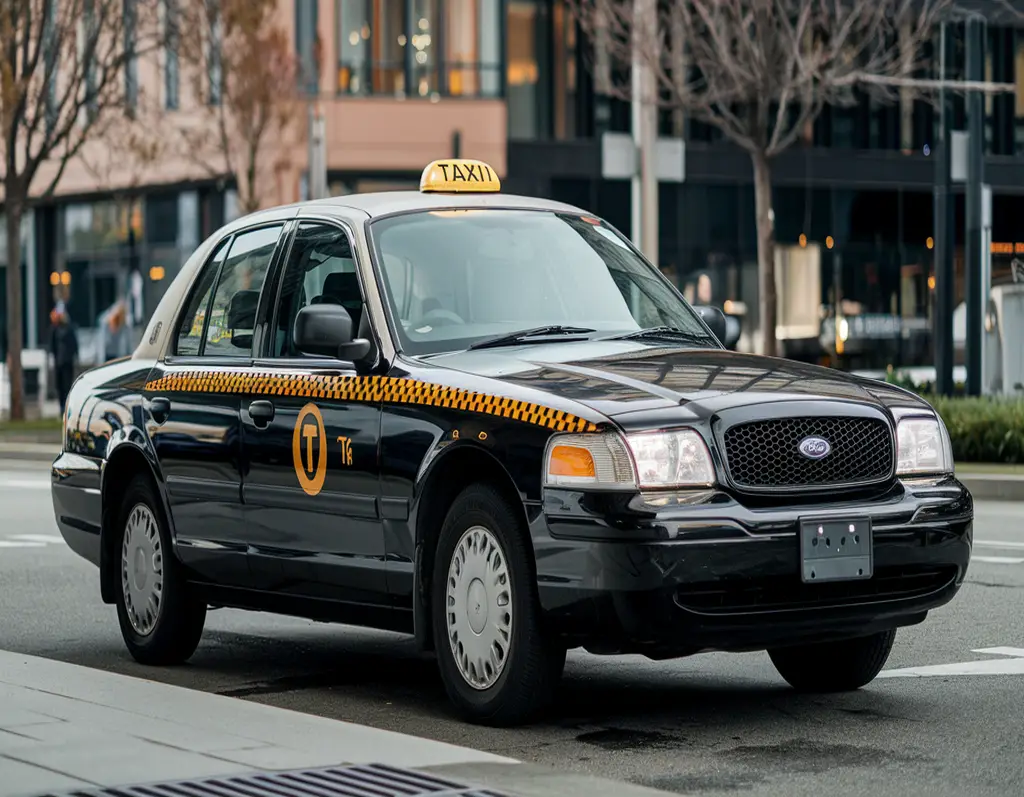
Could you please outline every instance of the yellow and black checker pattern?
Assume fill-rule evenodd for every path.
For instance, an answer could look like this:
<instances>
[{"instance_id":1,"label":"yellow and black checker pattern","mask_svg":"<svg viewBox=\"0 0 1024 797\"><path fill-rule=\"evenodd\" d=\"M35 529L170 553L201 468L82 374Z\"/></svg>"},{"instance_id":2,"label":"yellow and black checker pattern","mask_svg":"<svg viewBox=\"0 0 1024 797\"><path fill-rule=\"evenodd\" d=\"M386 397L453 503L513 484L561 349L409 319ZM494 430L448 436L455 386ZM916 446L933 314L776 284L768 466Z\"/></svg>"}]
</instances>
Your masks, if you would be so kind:
<instances>
[{"instance_id":1,"label":"yellow and black checker pattern","mask_svg":"<svg viewBox=\"0 0 1024 797\"><path fill-rule=\"evenodd\" d=\"M283 375L266 372L241 373L237 372L195 371L169 375L147 383L146 390L150 392L180 392L238 394L272 396L292 396L304 398L360 402L433 406L512 419L562 432L596 432L597 424L569 413L529 402L495 396L411 379L376 376L364 377L305 375Z\"/></svg>"}]
</instances>

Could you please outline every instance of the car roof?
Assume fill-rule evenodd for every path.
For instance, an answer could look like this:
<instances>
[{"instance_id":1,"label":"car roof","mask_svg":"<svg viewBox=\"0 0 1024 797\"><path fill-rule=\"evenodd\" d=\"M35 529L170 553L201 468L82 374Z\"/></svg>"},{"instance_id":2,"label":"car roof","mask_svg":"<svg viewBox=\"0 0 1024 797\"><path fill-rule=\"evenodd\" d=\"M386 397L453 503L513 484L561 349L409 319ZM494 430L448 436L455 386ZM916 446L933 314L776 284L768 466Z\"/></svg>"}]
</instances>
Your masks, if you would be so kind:
<instances>
[{"instance_id":1,"label":"car roof","mask_svg":"<svg viewBox=\"0 0 1024 797\"><path fill-rule=\"evenodd\" d=\"M433 193L405 190L354 194L298 203L294 206L299 210L315 210L329 213L331 209L361 211L371 218L412 211L457 208L493 208L543 210L576 213L586 213L583 209L558 201L498 192L488 193Z\"/></svg>"}]
</instances>

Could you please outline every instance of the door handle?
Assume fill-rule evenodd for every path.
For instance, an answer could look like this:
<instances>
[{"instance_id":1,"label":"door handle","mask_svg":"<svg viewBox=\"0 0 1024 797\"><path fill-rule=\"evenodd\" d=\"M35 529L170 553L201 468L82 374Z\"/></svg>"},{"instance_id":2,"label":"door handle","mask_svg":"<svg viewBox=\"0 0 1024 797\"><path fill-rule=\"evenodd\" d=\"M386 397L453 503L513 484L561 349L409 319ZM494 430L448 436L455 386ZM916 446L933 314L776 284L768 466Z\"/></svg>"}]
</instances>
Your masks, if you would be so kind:
<instances>
[{"instance_id":1,"label":"door handle","mask_svg":"<svg viewBox=\"0 0 1024 797\"><path fill-rule=\"evenodd\" d=\"M166 421L171 409L171 404L169 399L165 397L154 397L150 403L150 415L159 425Z\"/></svg>"},{"instance_id":2,"label":"door handle","mask_svg":"<svg viewBox=\"0 0 1024 797\"><path fill-rule=\"evenodd\" d=\"M258 427L262 428L268 425L275 415L275 408L272 402L264 400L258 400L250 403L248 410L254 424Z\"/></svg>"}]
</instances>

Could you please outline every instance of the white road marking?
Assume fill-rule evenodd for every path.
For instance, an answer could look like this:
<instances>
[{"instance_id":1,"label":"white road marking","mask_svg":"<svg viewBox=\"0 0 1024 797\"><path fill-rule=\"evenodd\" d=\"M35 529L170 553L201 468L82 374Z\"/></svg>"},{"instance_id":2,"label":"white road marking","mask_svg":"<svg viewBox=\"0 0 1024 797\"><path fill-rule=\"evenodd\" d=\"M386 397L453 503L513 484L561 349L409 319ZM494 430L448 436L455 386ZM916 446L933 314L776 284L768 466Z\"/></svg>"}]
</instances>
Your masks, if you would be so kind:
<instances>
[{"instance_id":1,"label":"white road marking","mask_svg":"<svg viewBox=\"0 0 1024 797\"><path fill-rule=\"evenodd\" d=\"M15 535L9 535L9 539L18 541L33 542L42 544L57 543L64 543L63 536L51 534L49 535L43 534L19 534Z\"/></svg>"},{"instance_id":2,"label":"white road marking","mask_svg":"<svg viewBox=\"0 0 1024 797\"><path fill-rule=\"evenodd\" d=\"M0 549L31 548L43 548L53 545L65 545L62 536L51 534L12 534L0 539Z\"/></svg>"},{"instance_id":3,"label":"white road marking","mask_svg":"<svg viewBox=\"0 0 1024 797\"><path fill-rule=\"evenodd\" d=\"M971 562L977 562L999 564L1007 564L1011 565L1024 564L1024 558L993 556L982 556L976 555L971 558Z\"/></svg>"},{"instance_id":4,"label":"white road marking","mask_svg":"<svg viewBox=\"0 0 1024 797\"><path fill-rule=\"evenodd\" d=\"M23 478L20 474L0 474L0 489L36 489L41 490L50 488L50 480L46 478L28 479Z\"/></svg>"},{"instance_id":5,"label":"white road marking","mask_svg":"<svg viewBox=\"0 0 1024 797\"><path fill-rule=\"evenodd\" d=\"M1024 549L1024 542L987 540L974 540L974 546L979 547L987 547L1007 549Z\"/></svg>"},{"instance_id":6,"label":"white road marking","mask_svg":"<svg viewBox=\"0 0 1024 797\"><path fill-rule=\"evenodd\" d=\"M882 678L907 677L934 677L968 675L1024 675L1024 648L997 647L972 650L973 653L996 655L1000 655L1006 658L967 662L886 670L879 673L877 677Z\"/></svg>"},{"instance_id":7,"label":"white road marking","mask_svg":"<svg viewBox=\"0 0 1024 797\"><path fill-rule=\"evenodd\" d=\"M992 647L994 648L976 649L971 651L975 653L993 655L999 655L1024 658L1024 648L1006 647Z\"/></svg>"}]
</instances>

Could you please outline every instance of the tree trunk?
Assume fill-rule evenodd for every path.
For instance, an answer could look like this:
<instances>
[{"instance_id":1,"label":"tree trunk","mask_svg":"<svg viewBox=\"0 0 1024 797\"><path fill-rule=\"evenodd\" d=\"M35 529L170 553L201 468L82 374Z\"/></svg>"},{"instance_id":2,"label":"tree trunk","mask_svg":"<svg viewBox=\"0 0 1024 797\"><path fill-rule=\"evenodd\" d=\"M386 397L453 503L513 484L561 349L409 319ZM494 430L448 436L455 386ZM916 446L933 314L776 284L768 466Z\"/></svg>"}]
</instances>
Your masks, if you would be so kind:
<instances>
[{"instance_id":1,"label":"tree trunk","mask_svg":"<svg viewBox=\"0 0 1024 797\"><path fill-rule=\"evenodd\" d=\"M6 302L7 330L8 374L10 389L10 418L16 420L24 419L23 375L21 358L23 345L22 330L22 284L20 231L23 212L23 206L8 183L5 193L5 212L7 239L7 257L6 280L7 298Z\"/></svg>"},{"instance_id":2,"label":"tree trunk","mask_svg":"<svg viewBox=\"0 0 1024 797\"><path fill-rule=\"evenodd\" d=\"M759 305L760 327L762 342L762 354L769 356L776 356L777 349L776 340L777 306L775 275L775 260L774 215L772 209L772 197L770 164L762 151L751 155L753 162L758 249Z\"/></svg>"}]
</instances>

